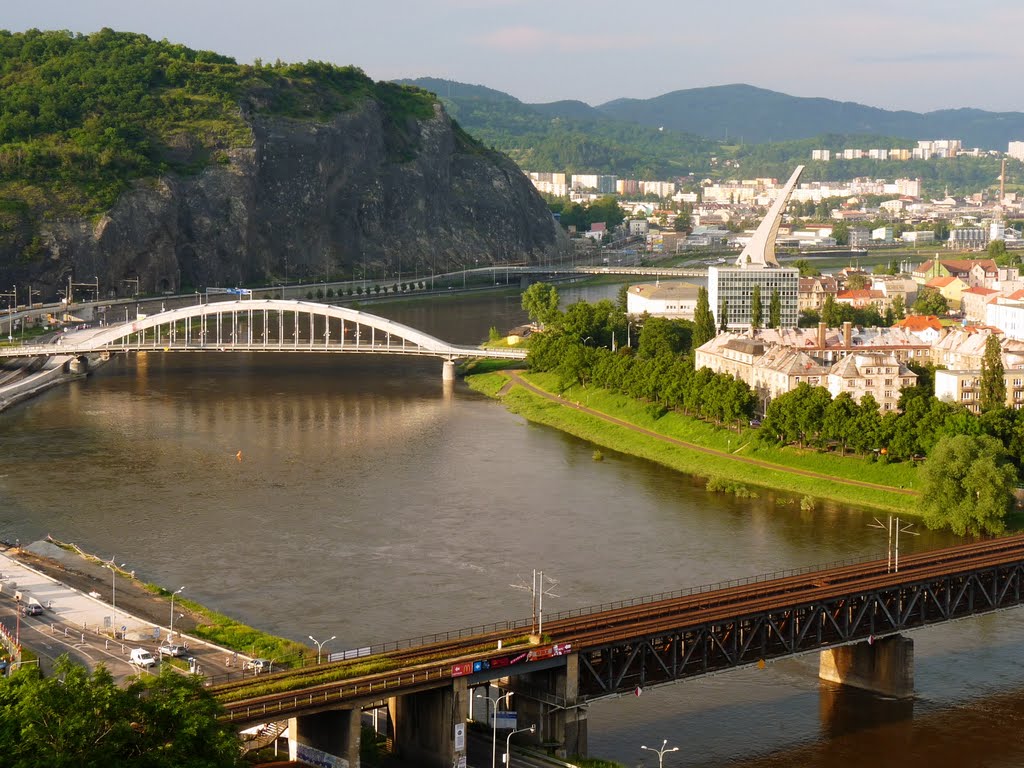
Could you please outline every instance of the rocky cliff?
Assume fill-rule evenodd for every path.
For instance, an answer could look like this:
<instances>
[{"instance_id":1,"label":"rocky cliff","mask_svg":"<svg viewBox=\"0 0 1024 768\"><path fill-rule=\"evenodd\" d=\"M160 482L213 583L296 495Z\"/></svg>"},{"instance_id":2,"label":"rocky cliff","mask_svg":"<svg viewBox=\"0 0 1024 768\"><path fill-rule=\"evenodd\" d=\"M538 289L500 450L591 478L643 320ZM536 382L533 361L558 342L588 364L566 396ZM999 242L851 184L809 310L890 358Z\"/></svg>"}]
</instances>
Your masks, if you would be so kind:
<instances>
[{"instance_id":1,"label":"rocky cliff","mask_svg":"<svg viewBox=\"0 0 1024 768\"><path fill-rule=\"evenodd\" d=\"M513 262L533 262L565 252L569 242L528 180L509 159L474 142L452 122L438 103L429 119L403 118L401 126L380 102L369 98L356 108L319 120L289 118L262 113L255 95L241 109L252 135L251 147L229 149L197 175L169 175L137 182L100 217L44 219L35 233L37 257L28 263L15 252L0 254L0 285L33 282L51 295L70 269L76 281L98 279L102 295L135 290L124 278L139 278L142 293L201 289L205 287L366 276L375 279Z\"/></svg>"}]
</instances>

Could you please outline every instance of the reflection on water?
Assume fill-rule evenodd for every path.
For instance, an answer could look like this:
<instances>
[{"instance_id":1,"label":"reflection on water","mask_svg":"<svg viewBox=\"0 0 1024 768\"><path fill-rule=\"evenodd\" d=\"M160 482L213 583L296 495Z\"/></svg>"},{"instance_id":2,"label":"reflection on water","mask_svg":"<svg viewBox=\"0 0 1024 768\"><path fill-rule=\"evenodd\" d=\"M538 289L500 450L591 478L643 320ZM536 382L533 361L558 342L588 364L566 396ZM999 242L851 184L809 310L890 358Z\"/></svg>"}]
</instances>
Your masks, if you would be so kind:
<instances>
[{"instance_id":1,"label":"reflection on water","mask_svg":"<svg viewBox=\"0 0 1024 768\"><path fill-rule=\"evenodd\" d=\"M89 379L54 391L0 415L0 536L23 541L50 533L106 557L115 555L153 583L187 585L189 596L255 625L292 638L337 635L336 650L530 614L529 598L508 586L537 567L560 580L559 598L544 603L549 612L800 566L885 553L885 536L868 527L872 516L831 503L809 513L784 494L764 492L754 500L707 494L701 482L610 451L597 463L588 443L526 422L458 383L443 386L440 360L271 354L146 355L114 362ZM666 766L849 766L1017 765L1024 756L1017 733L1024 705L1024 655L1019 644L1024 618L1010 612L915 632L918 698L909 705L831 689L817 681L817 657L809 656L595 703L589 710L591 752L635 766L651 760L638 747L667 738L682 751L666 757ZM522 318L518 302L492 297L478 304L390 306L387 315L455 342L479 341L491 325L510 327ZM947 535L926 532L906 544L911 551L952 543Z\"/></svg>"}]
</instances>

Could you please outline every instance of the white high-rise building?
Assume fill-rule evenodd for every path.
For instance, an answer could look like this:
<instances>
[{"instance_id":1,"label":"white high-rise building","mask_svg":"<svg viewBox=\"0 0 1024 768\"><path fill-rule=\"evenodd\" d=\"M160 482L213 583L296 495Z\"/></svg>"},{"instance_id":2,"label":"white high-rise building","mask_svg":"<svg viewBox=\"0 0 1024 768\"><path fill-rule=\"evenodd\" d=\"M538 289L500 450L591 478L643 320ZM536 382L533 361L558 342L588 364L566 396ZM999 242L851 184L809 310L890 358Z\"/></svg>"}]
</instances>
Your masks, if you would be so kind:
<instances>
[{"instance_id":1,"label":"white high-rise building","mask_svg":"<svg viewBox=\"0 0 1024 768\"><path fill-rule=\"evenodd\" d=\"M1013 141L1008 144L1007 156L1019 160L1024 161L1024 141Z\"/></svg>"}]
</instances>

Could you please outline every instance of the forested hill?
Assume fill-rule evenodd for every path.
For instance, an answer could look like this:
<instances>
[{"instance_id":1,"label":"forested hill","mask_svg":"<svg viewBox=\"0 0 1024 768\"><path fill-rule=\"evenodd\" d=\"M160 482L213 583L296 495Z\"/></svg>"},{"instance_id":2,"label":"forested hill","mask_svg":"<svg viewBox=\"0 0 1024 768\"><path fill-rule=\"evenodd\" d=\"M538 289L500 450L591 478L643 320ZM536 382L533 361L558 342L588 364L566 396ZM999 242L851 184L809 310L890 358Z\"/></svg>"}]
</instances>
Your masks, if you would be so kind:
<instances>
[{"instance_id":1,"label":"forested hill","mask_svg":"<svg viewBox=\"0 0 1024 768\"><path fill-rule=\"evenodd\" d=\"M213 162L224 162L224 150L252 146L253 136L244 115L252 113L321 120L372 98L386 105L393 114L388 126L401 127L403 117L430 118L436 99L427 92L386 83L375 83L358 69L314 63L266 66L237 65L231 58L133 34L104 30L92 35L31 31L20 35L0 30L0 185L7 196L47 201L89 214L109 206L134 178L157 176L172 171L190 174ZM399 152L402 138L398 129L390 138Z\"/></svg>"},{"instance_id":2,"label":"forested hill","mask_svg":"<svg viewBox=\"0 0 1024 768\"><path fill-rule=\"evenodd\" d=\"M825 134L897 136L919 139L951 138L962 140L966 148L975 146L1005 151L1008 141L1024 139L1024 112L997 113L974 109L949 109L923 113L887 110L825 98L798 97L742 84L703 88L680 90L649 99L619 99L597 106L596 110L611 118L629 120L643 125L690 132L727 143L759 143L803 139Z\"/></svg>"},{"instance_id":3,"label":"forested hill","mask_svg":"<svg viewBox=\"0 0 1024 768\"><path fill-rule=\"evenodd\" d=\"M435 93L465 130L483 142L509 155L523 169L546 171L554 170L581 173L606 173L635 178L667 178L709 171L711 157L720 151L717 143L686 132L639 125L626 118L613 119L580 101L561 101L548 104L526 104L508 94L485 87L432 78L395 81L420 87Z\"/></svg>"},{"instance_id":4,"label":"forested hill","mask_svg":"<svg viewBox=\"0 0 1024 768\"><path fill-rule=\"evenodd\" d=\"M383 278L401 258L406 270L458 268L471 255L482 263L537 258L567 245L539 195L508 158L486 148L454 124L433 95L421 89L372 80L356 67L320 63L240 65L227 57L133 34L103 30L92 35L35 31L0 34L0 284L29 283L52 289L61 274L97 276L105 292L123 290L125 279L139 277L144 292L238 283L351 276L356 266Z\"/></svg>"}]
</instances>

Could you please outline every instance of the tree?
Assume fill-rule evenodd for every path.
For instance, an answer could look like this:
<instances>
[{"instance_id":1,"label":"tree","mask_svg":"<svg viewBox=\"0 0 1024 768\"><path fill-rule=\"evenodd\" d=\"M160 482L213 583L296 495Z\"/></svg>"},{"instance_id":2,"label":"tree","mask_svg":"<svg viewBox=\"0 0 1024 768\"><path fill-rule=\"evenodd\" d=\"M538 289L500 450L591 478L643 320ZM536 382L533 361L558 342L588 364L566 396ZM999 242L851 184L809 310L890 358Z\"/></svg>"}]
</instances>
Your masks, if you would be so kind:
<instances>
[{"instance_id":1,"label":"tree","mask_svg":"<svg viewBox=\"0 0 1024 768\"><path fill-rule=\"evenodd\" d=\"M858 413L858 407L849 393L843 391L825 407L822 422L822 436L824 440L838 442L841 447L841 455L845 456L845 452L851 436Z\"/></svg>"},{"instance_id":2,"label":"tree","mask_svg":"<svg viewBox=\"0 0 1024 768\"><path fill-rule=\"evenodd\" d=\"M43 765L57 768L123 766L219 768L239 765L239 739L230 726L218 721L219 705L204 688L198 677L181 675L168 668L156 677L138 678L120 688L103 665L91 673L64 656L56 662L53 676L43 679L36 669L23 669L10 678L0 679L0 705L5 713L1 736L5 739L3 765L18 768Z\"/></svg>"},{"instance_id":3,"label":"tree","mask_svg":"<svg viewBox=\"0 0 1024 768\"><path fill-rule=\"evenodd\" d=\"M980 535L986 533L998 534L1005 530L1005 517L1013 509L1016 472L1002 444L996 439L987 435L964 435L941 438L931 452L922 469L923 480L921 506L926 524L931 528L949 527L957 535Z\"/></svg>"},{"instance_id":4,"label":"tree","mask_svg":"<svg viewBox=\"0 0 1024 768\"><path fill-rule=\"evenodd\" d=\"M676 320L660 317L650 317L645 320L641 332L637 352L637 357L653 357L664 354L673 355L678 355L689 351L692 343L693 326L691 322L686 320Z\"/></svg>"},{"instance_id":5,"label":"tree","mask_svg":"<svg viewBox=\"0 0 1024 768\"><path fill-rule=\"evenodd\" d=\"M921 290L913 305L913 309L916 314L927 315L944 316L948 311L948 303L946 298L936 289L926 287Z\"/></svg>"},{"instance_id":6,"label":"tree","mask_svg":"<svg viewBox=\"0 0 1024 768\"><path fill-rule=\"evenodd\" d=\"M752 288L751 301L751 324L752 328L757 329L761 327L762 323L762 307L760 286L756 285Z\"/></svg>"},{"instance_id":7,"label":"tree","mask_svg":"<svg viewBox=\"0 0 1024 768\"><path fill-rule=\"evenodd\" d=\"M859 290L867 288L870 284L870 280L868 276L862 273L856 272L849 274L846 279L846 285L849 290Z\"/></svg>"},{"instance_id":8,"label":"tree","mask_svg":"<svg viewBox=\"0 0 1024 768\"><path fill-rule=\"evenodd\" d=\"M816 268L806 259L798 259L792 262L792 267L797 268L801 277L809 277L818 276L822 273Z\"/></svg>"},{"instance_id":9,"label":"tree","mask_svg":"<svg viewBox=\"0 0 1024 768\"><path fill-rule=\"evenodd\" d=\"M555 321L559 315L559 296L557 288L544 282L538 282L528 287L523 293L521 299L521 305L531 319L542 327Z\"/></svg>"},{"instance_id":10,"label":"tree","mask_svg":"<svg viewBox=\"0 0 1024 768\"><path fill-rule=\"evenodd\" d=\"M693 348L700 347L715 336L715 320L710 308L707 288L701 286L698 291L698 298L694 315Z\"/></svg>"},{"instance_id":11,"label":"tree","mask_svg":"<svg viewBox=\"0 0 1024 768\"><path fill-rule=\"evenodd\" d=\"M849 245L849 224L845 221L839 221L833 225L832 232L832 236L835 240L837 245Z\"/></svg>"},{"instance_id":12,"label":"tree","mask_svg":"<svg viewBox=\"0 0 1024 768\"><path fill-rule=\"evenodd\" d=\"M893 313L894 319L898 321L905 319L906 315L905 300L903 295L898 294L893 297L890 305Z\"/></svg>"},{"instance_id":13,"label":"tree","mask_svg":"<svg viewBox=\"0 0 1024 768\"><path fill-rule=\"evenodd\" d=\"M720 309L719 330L725 332L728 328L728 312L727 299L723 298Z\"/></svg>"},{"instance_id":14,"label":"tree","mask_svg":"<svg viewBox=\"0 0 1024 768\"><path fill-rule=\"evenodd\" d=\"M994 334L990 334L986 342L981 365L980 381L979 404L982 413L1005 407L1006 395L1006 388L1002 358L1002 350L999 340Z\"/></svg>"},{"instance_id":15,"label":"tree","mask_svg":"<svg viewBox=\"0 0 1024 768\"><path fill-rule=\"evenodd\" d=\"M778 289L773 289L770 299L769 310L769 325L772 329L781 327L781 297Z\"/></svg>"},{"instance_id":16,"label":"tree","mask_svg":"<svg viewBox=\"0 0 1024 768\"><path fill-rule=\"evenodd\" d=\"M821 313L821 321L825 323L827 327L833 328L839 326L841 322L841 310L833 295L828 293L825 298Z\"/></svg>"}]
</instances>

